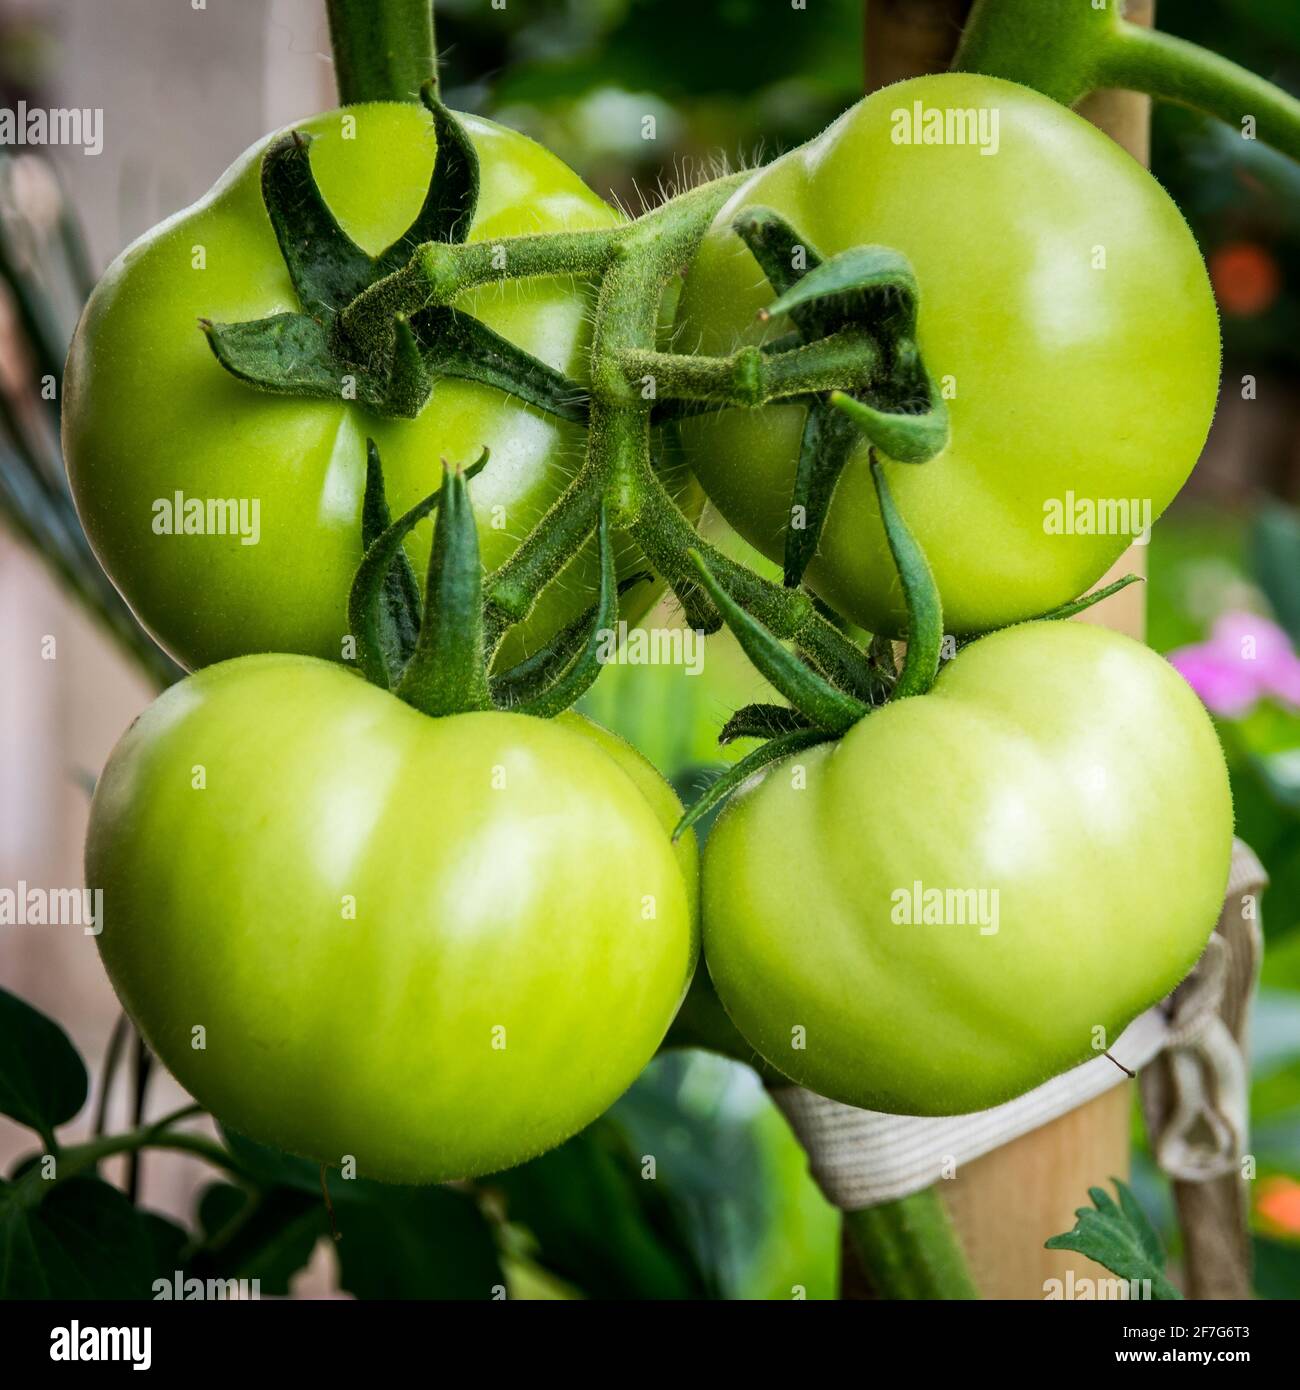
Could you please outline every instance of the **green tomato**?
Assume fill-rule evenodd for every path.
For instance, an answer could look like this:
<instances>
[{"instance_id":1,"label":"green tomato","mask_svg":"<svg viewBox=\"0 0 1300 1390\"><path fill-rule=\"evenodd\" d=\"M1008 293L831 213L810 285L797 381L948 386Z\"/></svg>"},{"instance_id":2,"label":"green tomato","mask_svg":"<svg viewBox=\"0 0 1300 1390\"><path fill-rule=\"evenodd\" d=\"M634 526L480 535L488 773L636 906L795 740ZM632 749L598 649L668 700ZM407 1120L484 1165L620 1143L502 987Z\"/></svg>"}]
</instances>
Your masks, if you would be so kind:
<instances>
[{"instance_id":1,"label":"green tomato","mask_svg":"<svg viewBox=\"0 0 1300 1390\"><path fill-rule=\"evenodd\" d=\"M488 446L492 459L471 486L484 563L490 571L501 565L559 494L583 458L584 433L484 385L444 378L416 420L382 418L355 404L268 396L233 378L217 363L196 321L240 322L299 308L260 194L260 166L270 135L240 157L205 198L144 236L115 260L90 299L72 345L65 384L63 443L76 505L97 556L147 629L181 662L191 668L250 652L283 650L339 660L347 628L346 597L361 554L360 527L367 435L378 443L394 516L436 488L441 458L468 465ZM419 105L393 102L326 113L294 125L314 137L310 164L325 199L349 237L374 255L405 231L425 197L436 150L429 114ZM619 217L548 151L516 133L478 117L462 117L480 158L482 182L470 241L614 225ZM556 369L585 380L589 294L573 280L552 278L481 288L456 303ZM588 547L563 585L552 586L510 650L515 656L579 614L596 581L595 547ZM255 545L234 534L159 534L178 493L187 499L243 500L249 529L257 502L258 537ZM426 527L407 543L418 574L427 562L429 539ZM650 585L629 594L635 618L654 600ZM643 565L624 543L619 549L623 572Z\"/></svg>"},{"instance_id":2,"label":"green tomato","mask_svg":"<svg viewBox=\"0 0 1300 1390\"><path fill-rule=\"evenodd\" d=\"M286 1151L335 1165L354 1155L359 1175L390 1181L430 1182L496 1171L538 1154L583 1128L622 1093L657 1049L688 986L697 957L694 844L669 841L681 807L671 789L626 744L574 714L552 722L492 711L432 720L338 666L302 656L251 656L208 668L166 692L125 734L103 772L92 807L86 854L87 882L105 893L101 955L121 999L152 1048L186 1088L230 1128Z\"/></svg>"},{"instance_id":3,"label":"green tomato","mask_svg":"<svg viewBox=\"0 0 1300 1390\"><path fill-rule=\"evenodd\" d=\"M1204 948L1222 907L1232 842L1232 806L1223 755L1208 715L1178 673L1143 646L1105 629L1063 622L1015 627L973 643L943 671L930 694L884 706L854 726L844 738L769 767L734 798L709 835L703 869L704 949L716 991L738 1029L769 1062L793 1080L844 1103L887 1112L932 1115L961 1113L999 1104L1110 1046L1133 1018L1180 982Z\"/></svg>"},{"instance_id":4,"label":"green tomato","mask_svg":"<svg viewBox=\"0 0 1300 1390\"><path fill-rule=\"evenodd\" d=\"M950 631L976 633L1043 613L1084 593L1128 547L1132 533L1164 510L1194 466L1213 415L1219 371L1219 327L1208 277L1191 233L1173 202L1127 153L1079 116L1026 88L982 76L952 74L906 81L868 96L818 138L757 172L722 208L689 273L678 316L679 339L694 351L720 355L791 330L784 317L763 326L755 315L776 296L731 224L743 210L764 205L782 214L825 257L863 243L894 247L910 260L919 284L918 343L927 371L946 397L952 433L946 449L923 465L890 467L890 486L937 577ZM756 410L732 409L688 420L681 430L690 463L725 519L772 560L781 557L806 409L798 404ZM865 438L842 474L806 581L834 607L872 631L901 632L905 614L867 463ZM922 112L981 111L998 145L894 143L911 131L918 102ZM1123 513L1104 509L1122 499L1134 504Z\"/></svg>"}]
</instances>

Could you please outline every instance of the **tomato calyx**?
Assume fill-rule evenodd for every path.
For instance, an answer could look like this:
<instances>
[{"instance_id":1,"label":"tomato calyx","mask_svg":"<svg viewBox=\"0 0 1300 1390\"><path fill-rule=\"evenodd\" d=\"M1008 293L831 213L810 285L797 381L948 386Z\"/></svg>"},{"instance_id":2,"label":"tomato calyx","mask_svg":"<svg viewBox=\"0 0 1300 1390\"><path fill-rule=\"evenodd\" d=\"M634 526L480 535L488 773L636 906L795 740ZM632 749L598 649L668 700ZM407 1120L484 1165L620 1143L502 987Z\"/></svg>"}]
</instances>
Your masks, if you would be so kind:
<instances>
[{"instance_id":1,"label":"tomato calyx","mask_svg":"<svg viewBox=\"0 0 1300 1390\"><path fill-rule=\"evenodd\" d=\"M364 553L349 598L349 620L356 646L354 663L366 678L432 718L494 708L549 718L566 711L587 691L599 673L606 634L614 629L620 594L647 577L641 573L617 583L607 510L601 506L596 525L600 564L598 602L539 651L498 675L491 674L492 649L486 636L484 580L468 484L488 463L488 450L469 468L454 468L444 460L441 487L395 521L390 519L379 452L372 440L367 442L367 474L362 520ZM437 514L423 598L402 544L407 535L436 510Z\"/></svg>"},{"instance_id":2,"label":"tomato calyx","mask_svg":"<svg viewBox=\"0 0 1300 1390\"><path fill-rule=\"evenodd\" d=\"M807 749L839 739L866 716L888 703L929 693L939 673L945 640L941 596L924 551L902 516L889 487L885 469L873 450L870 465L886 537L902 589L908 615L906 647L900 668L890 639L877 634L870 639L866 655L875 683L867 699L858 699L824 678L728 596L697 551L693 555L703 583L753 665L790 704L758 703L743 707L726 723L718 739L723 746L741 737L765 740L715 781L686 811L674 833L680 837L764 767ZM1041 622L1068 619L1137 581L1138 576L1131 575L1031 620ZM969 637L959 647L988 633Z\"/></svg>"},{"instance_id":3,"label":"tomato calyx","mask_svg":"<svg viewBox=\"0 0 1300 1390\"><path fill-rule=\"evenodd\" d=\"M863 245L826 258L795 228L771 208L748 208L733 224L733 230L747 245L778 295L763 317L788 316L799 340L810 343L855 329L875 346L875 360L868 380L857 386L810 395L785 539L784 583L797 587L816 551L835 486L861 434L894 460L923 464L942 450L949 440L949 419L943 398L926 372L915 338L919 288L908 258L890 247Z\"/></svg>"},{"instance_id":4,"label":"tomato calyx","mask_svg":"<svg viewBox=\"0 0 1300 1390\"><path fill-rule=\"evenodd\" d=\"M262 157L261 193L301 310L240 323L200 322L216 358L227 371L254 388L276 394L332 400L352 400L388 417L413 418L421 412L440 376L489 383L565 420L582 421L586 415L582 392L575 383L505 339L470 314L425 299L409 305L393 290L420 248L465 245L479 197L479 159L462 123L437 99L431 82L420 93L433 123L438 148L425 202L409 228L390 246L374 258L350 240L331 212L311 172L309 135L295 131L274 142Z\"/></svg>"}]
</instances>

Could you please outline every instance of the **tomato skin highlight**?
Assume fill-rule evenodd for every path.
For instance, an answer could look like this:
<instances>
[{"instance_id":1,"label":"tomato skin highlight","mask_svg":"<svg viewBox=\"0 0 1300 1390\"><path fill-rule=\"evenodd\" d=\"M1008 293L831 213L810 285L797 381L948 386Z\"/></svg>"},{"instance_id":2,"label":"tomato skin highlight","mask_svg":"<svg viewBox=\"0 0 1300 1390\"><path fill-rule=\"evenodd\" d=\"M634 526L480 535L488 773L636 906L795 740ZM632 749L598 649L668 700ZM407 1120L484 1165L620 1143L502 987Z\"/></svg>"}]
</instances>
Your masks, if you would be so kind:
<instances>
[{"instance_id":1,"label":"tomato skin highlight","mask_svg":"<svg viewBox=\"0 0 1300 1390\"><path fill-rule=\"evenodd\" d=\"M267 395L230 376L214 358L197 321L240 322L300 309L259 191L261 155L279 134L271 134L240 156L205 198L142 236L111 265L88 303L71 346L64 389L63 446L77 510L97 556L146 629L189 670L250 652L287 651L340 660L347 631L346 596L361 554L360 522L368 435L378 443L394 517L437 488L442 458L468 466L488 446L492 459L471 485L485 567L497 569L542 516L582 462L584 432L481 384L443 378L416 420L384 418L355 404ZM375 103L317 115L291 127L311 135L310 164L327 202L352 240L374 255L405 231L425 196L437 150L428 113L413 103ZM615 226L620 218L551 153L523 136L479 117L461 116L481 159L482 184L470 241ZM585 381L591 292L571 279L557 277L487 286L460 297L456 304L555 368ZM258 501L258 541L246 545L238 534L158 534L159 502L171 508L178 493L185 499ZM507 659L533 649L582 610L598 574L591 544L510 642ZM699 508L698 490L679 464L669 479L688 510ZM421 575L429 554L428 528L418 528L406 544ZM655 600L653 585L632 590L624 616L639 617ZM619 552L622 574L644 566L636 549L623 540Z\"/></svg>"},{"instance_id":2,"label":"tomato skin highlight","mask_svg":"<svg viewBox=\"0 0 1300 1390\"><path fill-rule=\"evenodd\" d=\"M1027 624L985 637L960 653L927 695L884 706L841 739L770 766L734 797L708 838L703 867L704 948L712 980L730 1017L752 1046L790 1079L842 1102L874 1110L923 1115L959 1114L1000 1104L1109 1047L1131 1020L1180 982L1200 955L1221 911L1232 845L1232 808L1225 763L1213 726L1192 690L1167 663L1129 638L1080 623ZM930 922L912 909L932 889L963 895Z\"/></svg>"},{"instance_id":3,"label":"tomato skin highlight","mask_svg":"<svg viewBox=\"0 0 1300 1390\"><path fill-rule=\"evenodd\" d=\"M331 1165L353 1155L359 1175L410 1184L470 1176L508 1167L563 1141L608 1108L655 1053L689 984L698 954L694 839L669 840L681 807L671 790L629 746L575 714L551 722L497 711L430 719L336 665L296 656L253 656L209 668L168 691L124 734L96 789L87 841L86 881L104 891L103 961L121 998L159 1058L222 1123L257 1140Z\"/></svg>"},{"instance_id":4,"label":"tomato skin highlight","mask_svg":"<svg viewBox=\"0 0 1300 1390\"><path fill-rule=\"evenodd\" d=\"M1214 411L1220 368L1218 321L1209 279L1192 235L1172 199L1123 150L1077 115L1022 86L974 74L948 74L905 81L867 96L816 139L757 171L722 208L688 273L676 322L680 350L722 355L790 331L785 317L762 325L756 315L777 297L731 224L745 208L768 207L783 215L825 257L863 243L892 247L909 258L919 285L918 343L925 366L946 397L952 433L948 447L925 464L889 466L890 488L935 571L951 632L976 633L1039 615L1084 593L1128 547L1131 536L1047 530L1070 502L1135 499L1157 518L1184 483L1203 446ZM723 517L771 560L782 558L805 407L721 410L685 421L682 436L689 462ZM905 614L870 478L865 438L841 476L806 582L831 605L870 631L902 634ZM997 112L997 153L985 156L975 144L894 143L918 101L923 110Z\"/></svg>"}]
</instances>

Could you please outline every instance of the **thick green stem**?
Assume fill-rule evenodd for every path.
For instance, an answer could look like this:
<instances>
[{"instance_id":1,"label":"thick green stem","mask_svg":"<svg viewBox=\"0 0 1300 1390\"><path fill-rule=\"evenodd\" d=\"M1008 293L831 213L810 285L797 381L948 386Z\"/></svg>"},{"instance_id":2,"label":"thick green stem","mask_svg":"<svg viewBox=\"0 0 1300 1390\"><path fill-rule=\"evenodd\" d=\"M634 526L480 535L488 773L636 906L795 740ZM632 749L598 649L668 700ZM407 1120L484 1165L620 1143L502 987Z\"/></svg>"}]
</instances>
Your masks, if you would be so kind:
<instances>
[{"instance_id":1,"label":"thick green stem","mask_svg":"<svg viewBox=\"0 0 1300 1390\"><path fill-rule=\"evenodd\" d=\"M844 1214L844 1222L875 1292L885 1300L974 1300L980 1297L966 1264L965 1257L941 1197L933 1188L890 1202Z\"/></svg>"},{"instance_id":2,"label":"thick green stem","mask_svg":"<svg viewBox=\"0 0 1300 1390\"><path fill-rule=\"evenodd\" d=\"M1131 89L1212 114L1240 133L1247 132L1293 159L1300 159L1300 101L1266 80L1204 48L1156 30L1123 23L1103 47L1095 71L1096 86Z\"/></svg>"},{"instance_id":3,"label":"thick green stem","mask_svg":"<svg viewBox=\"0 0 1300 1390\"><path fill-rule=\"evenodd\" d=\"M35 1203L53 1186L93 1170L106 1159L120 1155L136 1155L148 1147L191 1154L235 1175L241 1173L237 1161L223 1146L203 1136L175 1131L171 1126L204 1113L199 1105L188 1105L152 1124L138 1127L128 1132L97 1139L57 1151L57 1167L53 1178L43 1178L40 1164L33 1165L12 1185L19 1190L19 1196Z\"/></svg>"},{"instance_id":4,"label":"thick green stem","mask_svg":"<svg viewBox=\"0 0 1300 1390\"><path fill-rule=\"evenodd\" d=\"M419 101L422 83L437 79L432 0L326 0L340 104L376 101Z\"/></svg>"},{"instance_id":5,"label":"thick green stem","mask_svg":"<svg viewBox=\"0 0 1300 1390\"><path fill-rule=\"evenodd\" d=\"M975 0L953 64L954 70L982 73L1024 83L1069 106L1093 91L1108 88L1130 89L1207 112L1243 133L1247 117L1255 120L1254 136L1293 158L1300 159L1300 102L1273 84L1209 50L1153 29L1123 22L1114 3L1098 8L1084 0Z\"/></svg>"},{"instance_id":6,"label":"thick green stem","mask_svg":"<svg viewBox=\"0 0 1300 1390\"><path fill-rule=\"evenodd\" d=\"M703 541L676 506L656 474L647 467L641 478L642 502L632 533L654 566L681 598L699 584L691 552L699 552L718 581L740 606L782 640L793 642L815 668L840 688L868 701L883 693L881 678L862 651L818 611L809 594L768 582Z\"/></svg>"},{"instance_id":7,"label":"thick green stem","mask_svg":"<svg viewBox=\"0 0 1300 1390\"><path fill-rule=\"evenodd\" d=\"M366 341L378 332L386 331L396 316L409 317L423 309L452 305L460 295L483 285L539 276L599 274L605 268L620 237L626 233L630 224L580 232L546 234L468 243L430 242L419 247L408 264L364 290L340 315L341 329L351 340Z\"/></svg>"},{"instance_id":8,"label":"thick green stem","mask_svg":"<svg viewBox=\"0 0 1300 1390\"><path fill-rule=\"evenodd\" d=\"M879 365L879 349L870 335L862 331L844 330L800 347L772 354L750 345L725 358L665 353L634 348L619 355L628 382L653 400L661 396L731 406L757 408L775 401L833 390L855 391L869 387Z\"/></svg>"}]
</instances>

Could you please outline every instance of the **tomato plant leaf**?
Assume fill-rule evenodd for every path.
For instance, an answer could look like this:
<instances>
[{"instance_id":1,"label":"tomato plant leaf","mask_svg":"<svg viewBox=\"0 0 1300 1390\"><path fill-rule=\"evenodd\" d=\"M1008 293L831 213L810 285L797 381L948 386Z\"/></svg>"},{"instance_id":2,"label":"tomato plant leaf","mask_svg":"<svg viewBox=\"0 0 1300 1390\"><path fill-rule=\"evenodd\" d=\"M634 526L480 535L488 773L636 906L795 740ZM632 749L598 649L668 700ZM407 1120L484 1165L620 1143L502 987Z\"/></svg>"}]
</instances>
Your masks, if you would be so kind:
<instances>
[{"instance_id":1,"label":"tomato plant leaf","mask_svg":"<svg viewBox=\"0 0 1300 1390\"><path fill-rule=\"evenodd\" d=\"M0 1112L39 1133L48 1150L54 1147L54 1129L72 1119L84 1105L88 1092L88 1076L81 1057L65 1031L58 1024L16 996L0 988Z\"/></svg>"},{"instance_id":2,"label":"tomato plant leaf","mask_svg":"<svg viewBox=\"0 0 1300 1390\"><path fill-rule=\"evenodd\" d=\"M527 1228L536 1242L536 1261L592 1299L706 1299L718 1297L714 1283L697 1258L688 1235L683 1209L661 1181L645 1179L642 1163L619 1126L602 1118L565 1144L521 1166L483 1180L483 1186L498 1189L505 1198L507 1220Z\"/></svg>"},{"instance_id":3,"label":"tomato plant leaf","mask_svg":"<svg viewBox=\"0 0 1300 1390\"><path fill-rule=\"evenodd\" d=\"M308 1263L318 1239L329 1231L329 1219L318 1184L314 1193L279 1184L251 1193L231 1184L215 1182L203 1190L198 1203L198 1218L205 1240L186 1265L185 1276L205 1280L258 1280L259 1294L288 1295L291 1279Z\"/></svg>"},{"instance_id":4,"label":"tomato plant leaf","mask_svg":"<svg viewBox=\"0 0 1300 1390\"><path fill-rule=\"evenodd\" d=\"M1250 550L1255 575L1277 618L1296 646L1300 646L1300 511L1282 504L1270 503L1259 510L1253 523Z\"/></svg>"},{"instance_id":5,"label":"tomato plant leaf","mask_svg":"<svg viewBox=\"0 0 1300 1390\"><path fill-rule=\"evenodd\" d=\"M500 1296L506 1284L492 1228L472 1197L442 1186L414 1188L390 1187L367 1202L350 1205L338 1213L340 1239L336 1247L341 1286L359 1298L491 1300Z\"/></svg>"},{"instance_id":6,"label":"tomato plant leaf","mask_svg":"<svg viewBox=\"0 0 1300 1390\"><path fill-rule=\"evenodd\" d=\"M185 1233L159 1216L138 1211L119 1190L98 1178L76 1177L52 1185L49 1193L32 1203L28 1184L0 1184L0 1299L150 1298L154 1279L172 1277L171 1262L175 1260Z\"/></svg>"},{"instance_id":7,"label":"tomato plant leaf","mask_svg":"<svg viewBox=\"0 0 1300 1390\"><path fill-rule=\"evenodd\" d=\"M1095 1261L1121 1278L1130 1281L1150 1281L1151 1295L1156 1300L1177 1300L1184 1296L1164 1275L1165 1255L1158 1236L1130 1189L1121 1180L1113 1179L1120 1199L1119 1206L1104 1189L1093 1187L1088 1192L1094 1206L1076 1210L1076 1223L1072 1231L1052 1237L1045 1242L1046 1248L1073 1250Z\"/></svg>"}]
</instances>

